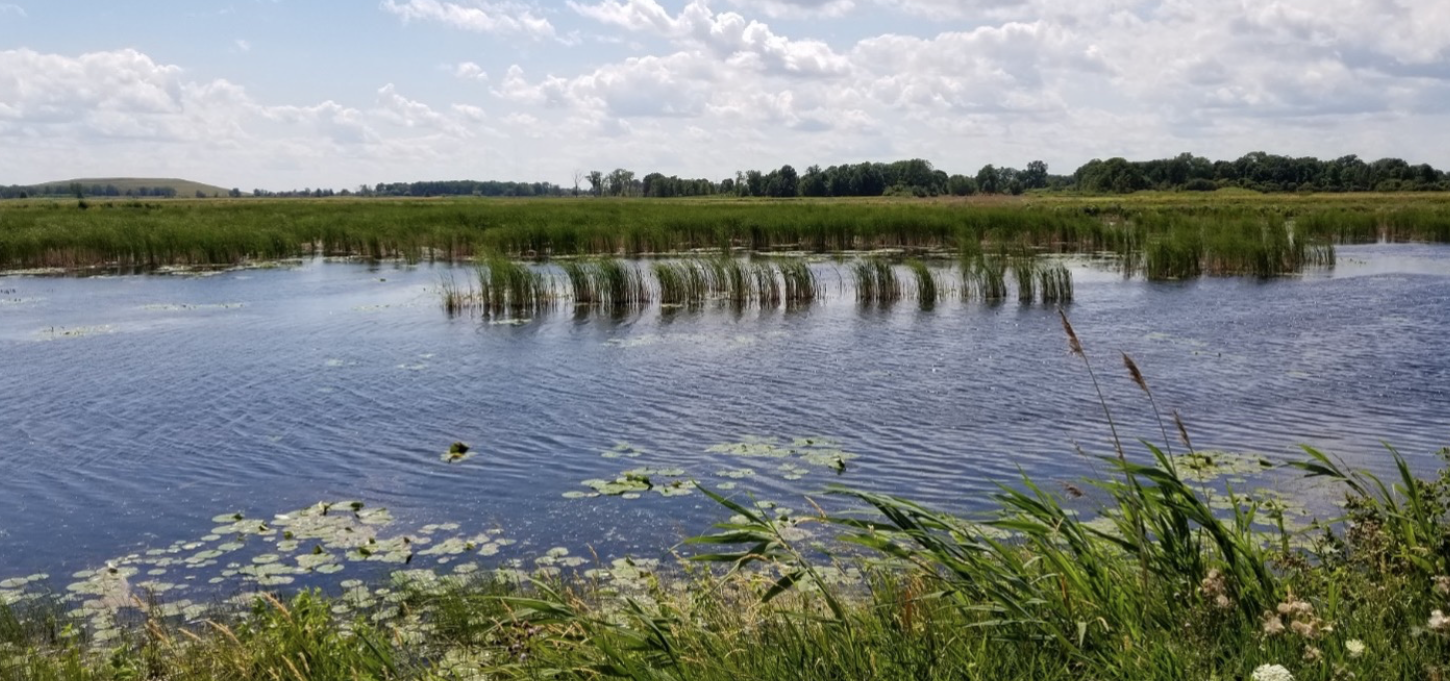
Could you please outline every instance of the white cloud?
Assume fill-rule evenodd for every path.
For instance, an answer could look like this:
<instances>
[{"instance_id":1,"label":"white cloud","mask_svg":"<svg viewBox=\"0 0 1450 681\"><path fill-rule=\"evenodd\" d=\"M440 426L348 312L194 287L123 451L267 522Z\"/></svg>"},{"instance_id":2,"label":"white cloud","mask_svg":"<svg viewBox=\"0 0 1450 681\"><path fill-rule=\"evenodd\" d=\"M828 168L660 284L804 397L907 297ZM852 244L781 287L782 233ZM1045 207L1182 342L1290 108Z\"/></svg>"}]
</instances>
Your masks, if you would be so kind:
<instances>
[{"instance_id":1,"label":"white cloud","mask_svg":"<svg viewBox=\"0 0 1450 681\"><path fill-rule=\"evenodd\" d=\"M16 4L0 3L0 15L13 14L23 18L28 16L24 8Z\"/></svg>"},{"instance_id":2,"label":"white cloud","mask_svg":"<svg viewBox=\"0 0 1450 681\"><path fill-rule=\"evenodd\" d=\"M246 40L242 39L237 39L233 42L238 49L243 52L249 52L252 47L250 43Z\"/></svg>"},{"instance_id":3,"label":"white cloud","mask_svg":"<svg viewBox=\"0 0 1450 681\"><path fill-rule=\"evenodd\" d=\"M58 176L76 176L63 163L195 163L202 179L235 173L272 187L445 175L566 181L575 167L615 167L719 178L741 169L923 156L952 173L1043 158L1062 173L1095 156L1155 157L1185 151L1230 159L1255 148L1288 154L1395 156L1450 167L1450 144L1442 133L1450 110L1450 3L1411 3L1406 0L1079 0L573 0L564 11L513 0L385 0L380 7L403 22L468 32L417 58L426 74L401 69L326 96L260 103L252 93L270 90L240 74L206 80L132 49L62 56L20 49L0 53L0 126L9 167ZM561 57L549 41L574 41L576 25L585 39ZM862 24L884 16L892 32Z\"/></svg>"},{"instance_id":4,"label":"white cloud","mask_svg":"<svg viewBox=\"0 0 1450 681\"><path fill-rule=\"evenodd\" d=\"M555 29L549 20L539 16L530 7L514 2L491 2L483 0L462 0L458 2L445 2L438 0L407 0L401 3L394 0L383 0L382 9L398 16L405 22L416 21L436 21L459 29L490 34L518 34L537 39L557 37Z\"/></svg>"},{"instance_id":5,"label":"white cloud","mask_svg":"<svg viewBox=\"0 0 1450 681\"><path fill-rule=\"evenodd\" d=\"M453 69L453 75L457 78L463 80L469 80L485 82L489 79L487 72L480 66L473 62L463 62L456 65Z\"/></svg>"}]
</instances>

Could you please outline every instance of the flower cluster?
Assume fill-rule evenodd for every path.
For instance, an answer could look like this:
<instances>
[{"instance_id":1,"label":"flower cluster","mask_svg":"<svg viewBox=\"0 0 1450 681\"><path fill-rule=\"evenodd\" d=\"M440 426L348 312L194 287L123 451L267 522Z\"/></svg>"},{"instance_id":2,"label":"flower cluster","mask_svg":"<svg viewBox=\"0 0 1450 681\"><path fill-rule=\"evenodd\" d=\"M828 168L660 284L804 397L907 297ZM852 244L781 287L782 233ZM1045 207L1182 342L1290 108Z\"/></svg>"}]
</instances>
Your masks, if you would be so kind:
<instances>
[{"instance_id":1,"label":"flower cluster","mask_svg":"<svg viewBox=\"0 0 1450 681\"><path fill-rule=\"evenodd\" d=\"M1276 611L1265 611L1263 618L1263 631L1271 636L1283 633L1286 629L1303 638L1312 640L1320 638L1324 634L1332 631L1332 626L1317 617L1312 605L1295 597L1291 592L1286 600L1277 606Z\"/></svg>"},{"instance_id":2,"label":"flower cluster","mask_svg":"<svg viewBox=\"0 0 1450 681\"><path fill-rule=\"evenodd\" d=\"M1295 681L1291 672L1283 666L1275 664L1266 664L1258 667L1253 671L1250 677L1251 681Z\"/></svg>"},{"instance_id":3,"label":"flower cluster","mask_svg":"<svg viewBox=\"0 0 1450 681\"><path fill-rule=\"evenodd\" d=\"M1199 590L1200 595L1212 604L1216 608L1220 610L1230 610L1234 605L1234 601L1229 595L1226 581L1222 573L1216 568L1210 570L1207 575L1202 581Z\"/></svg>"}]
</instances>

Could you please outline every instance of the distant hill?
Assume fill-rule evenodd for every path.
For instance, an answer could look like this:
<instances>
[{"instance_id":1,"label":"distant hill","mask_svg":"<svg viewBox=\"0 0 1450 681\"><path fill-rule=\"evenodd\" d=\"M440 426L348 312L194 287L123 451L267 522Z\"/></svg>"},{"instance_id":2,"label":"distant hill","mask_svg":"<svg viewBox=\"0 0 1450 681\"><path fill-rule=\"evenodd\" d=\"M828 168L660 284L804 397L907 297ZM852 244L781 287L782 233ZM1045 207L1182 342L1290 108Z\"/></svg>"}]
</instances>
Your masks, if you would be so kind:
<instances>
[{"instance_id":1,"label":"distant hill","mask_svg":"<svg viewBox=\"0 0 1450 681\"><path fill-rule=\"evenodd\" d=\"M83 178L43 183L31 186L43 194L70 194L72 185L79 184L88 196L122 196L133 195L164 196L169 194L179 198L193 198L200 192L207 197L227 197L230 189L188 180L173 178L119 178Z\"/></svg>"}]
</instances>

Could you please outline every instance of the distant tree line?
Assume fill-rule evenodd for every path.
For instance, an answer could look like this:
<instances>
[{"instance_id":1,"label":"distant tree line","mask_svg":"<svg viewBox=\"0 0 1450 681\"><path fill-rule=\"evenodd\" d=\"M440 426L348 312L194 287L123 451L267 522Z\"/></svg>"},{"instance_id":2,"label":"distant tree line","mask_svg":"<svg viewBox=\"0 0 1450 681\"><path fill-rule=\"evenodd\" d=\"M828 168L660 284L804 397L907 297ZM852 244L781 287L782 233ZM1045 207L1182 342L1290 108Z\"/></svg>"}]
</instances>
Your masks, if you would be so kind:
<instances>
[{"instance_id":1,"label":"distant tree line","mask_svg":"<svg viewBox=\"0 0 1450 681\"><path fill-rule=\"evenodd\" d=\"M1187 153L1170 158L1133 162L1120 157L1089 161L1070 175L1051 175L1045 161L1031 161L1023 169L986 165L973 174L948 174L923 159L836 165L823 168L814 164L801 173L789 164L771 171L747 170L718 181L652 173L639 177L631 170L575 172L573 189L546 182L478 181L468 180L380 183L339 190L317 188L283 191L253 190L249 196L281 198L323 198L337 196L430 197L453 196L507 197L572 196L665 198L711 196L774 197L966 196L976 194L1021 194L1027 191L1075 191L1092 194L1137 192L1142 190L1207 191L1233 187L1263 192L1377 192L1450 190L1450 176L1428 164L1413 165L1394 157L1367 162L1353 155L1327 160L1252 152L1232 161L1214 161ZM0 198L53 197L176 197L173 187L118 188L113 185L0 186ZM227 193L232 199L248 196L235 187Z\"/></svg>"},{"instance_id":2,"label":"distant tree line","mask_svg":"<svg viewBox=\"0 0 1450 681\"><path fill-rule=\"evenodd\" d=\"M1091 161L1078 169L1072 177L1072 186L1081 191L1095 193L1127 193L1144 189L1203 191L1234 187L1266 192L1352 192L1441 191L1450 190L1450 181L1445 172L1426 164L1412 165L1402 159L1388 158L1367 162L1352 154L1328 161L1310 157L1293 157L1253 152L1232 161L1215 161L1185 153L1172 158L1138 162L1117 158Z\"/></svg>"},{"instance_id":3,"label":"distant tree line","mask_svg":"<svg viewBox=\"0 0 1450 681\"><path fill-rule=\"evenodd\" d=\"M29 186L16 185L0 186L0 199L11 199L37 197L137 197L174 198L179 194L174 187L138 187L121 189L111 184L102 185L98 184L84 185L78 183Z\"/></svg>"}]
</instances>

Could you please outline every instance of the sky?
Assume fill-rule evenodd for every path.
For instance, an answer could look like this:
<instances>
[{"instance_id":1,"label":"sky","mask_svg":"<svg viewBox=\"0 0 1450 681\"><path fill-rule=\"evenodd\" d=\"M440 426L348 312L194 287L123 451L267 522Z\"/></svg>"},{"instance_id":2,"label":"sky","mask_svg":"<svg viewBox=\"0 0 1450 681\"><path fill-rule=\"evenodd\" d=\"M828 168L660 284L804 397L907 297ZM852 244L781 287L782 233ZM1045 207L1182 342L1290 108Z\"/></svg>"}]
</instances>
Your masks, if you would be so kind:
<instances>
[{"instance_id":1,"label":"sky","mask_svg":"<svg viewBox=\"0 0 1450 681\"><path fill-rule=\"evenodd\" d=\"M380 182L456 179L546 181L572 187L576 173L617 168L720 180L740 170L924 158L946 172L971 174L987 163L1021 168L1034 159L1065 175L1092 158L1156 159L1186 152L1230 160L1251 151L1326 157L1398 158L1450 168L1450 2L1435 0L388 0L147 0L0 0L0 184L25 184L80 177L179 177L239 189L348 188Z\"/></svg>"}]
</instances>

